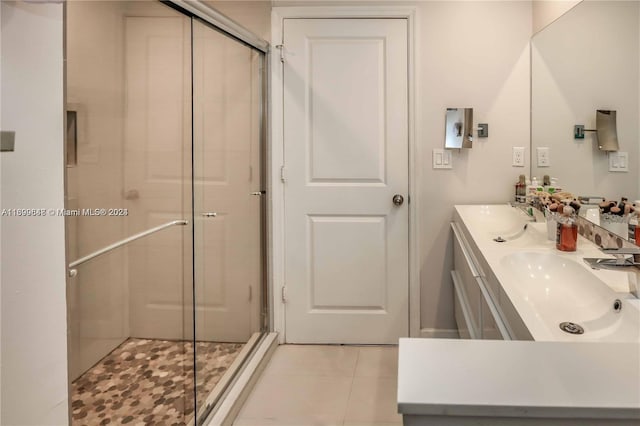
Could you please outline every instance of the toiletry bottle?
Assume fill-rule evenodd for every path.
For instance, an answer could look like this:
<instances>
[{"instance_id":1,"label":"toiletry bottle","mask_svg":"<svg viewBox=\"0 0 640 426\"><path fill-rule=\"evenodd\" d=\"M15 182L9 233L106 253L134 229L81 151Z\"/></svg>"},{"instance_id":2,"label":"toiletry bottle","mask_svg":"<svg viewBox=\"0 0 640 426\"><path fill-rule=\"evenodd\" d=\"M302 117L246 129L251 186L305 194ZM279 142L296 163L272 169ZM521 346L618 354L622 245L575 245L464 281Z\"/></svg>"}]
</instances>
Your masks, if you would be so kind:
<instances>
[{"instance_id":1,"label":"toiletry bottle","mask_svg":"<svg viewBox=\"0 0 640 426\"><path fill-rule=\"evenodd\" d=\"M640 245L640 228L638 225L638 220L637 215L633 214L632 215L629 221L629 225L630 229L633 229L633 237L629 239L637 245Z\"/></svg>"},{"instance_id":2,"label":"toiletry bottle","mask_svg":"<svg viewBox=\"0 0 640 426\"><path fill-rule=\"evenodd\" d=\"M560 216L558 220L556 238L556 248L561 251L571 252L577 250L577 240L578 228L574 218L567 216Z\"/></svg>"},{"instance_id":3,"label":"toiletry bottle","mask_svg":"<svg viewBox=\"0 0 640 426\"><path fill-rule=\"evenodd\" d=\"M536 177L533 177L530 185L528 188L528 194L535 194L537 191L538 193L538 181Z\"/></svg>"},{"instance_id":4,"label":"toiletry bottle","mask_svg":"<svg viewBox=\"0 0 640 426\"><path fill-rule=\"evenodd\" d=\"M559 185L558 178L552 177L551 176L551 180L550 189L553 188L553 192L561 192L562 190L562 189ZM551 190L548 192L552 192Z\"/></svg>"},{"instance_id":5,"label":"toiletry bottle","mask_svg":"<svg viewBox=\"0 0 640 426\"><path fill-rule=\"evenodd\" d=\"M551 178L550 181L549 185L545 188L548 193L551 194L552 194L558 191L557 190L554 183L555 178Z\"/></svg>"},{"instance_id":6,"label":"toiletry bottle","mask_svg":"<svg viewBox=\"0 0 640 426\"><path fill-rule=\"evenodd\" d=\"M525 202L526 200L526 187L525 178L524 174L519 176L519 181L516 183L515 188L515 201L518 202Z\"/></svg>"}]
</instances>

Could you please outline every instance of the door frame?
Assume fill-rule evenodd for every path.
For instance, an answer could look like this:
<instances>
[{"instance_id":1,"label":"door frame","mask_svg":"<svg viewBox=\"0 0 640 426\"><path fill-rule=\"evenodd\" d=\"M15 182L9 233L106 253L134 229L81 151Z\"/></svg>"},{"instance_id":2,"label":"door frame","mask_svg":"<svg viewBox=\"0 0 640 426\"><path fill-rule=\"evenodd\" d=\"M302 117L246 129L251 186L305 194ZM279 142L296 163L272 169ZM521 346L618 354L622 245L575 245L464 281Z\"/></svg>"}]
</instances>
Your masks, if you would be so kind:
<instances>
[{"instance_id":1,"label":"door frame","mask_svg":"<svg viewBox=\"0 0 640 426\"><path fill-rule=\"evenodd\" d=\"M408 36L408 135L409 160L408 162L409 198L408 250L409 254L409 337L420 337L420 310L419 223L418 219L420 184L418 162L420 151L417 143L416 124L417 100L415 94L418 93L416 36L418 32L416 14L417 8L413 6L337 6L333 7L276 7L272 8L271 27L272 46L270 67L271 136L268 158L270 172L269 176L271 224L270 236L271 304L271 313L272 329L279 333L279 342L284 344L286 335L285 306L283 299L283 290L285 283L285 210L284 185L281 174L281 169L285 163L284 154L283 121L284 117L283 104L283 67L280 60L282 47L284 19L303 18L398 18L407 20Z\"/></svg>"}]
</instances>

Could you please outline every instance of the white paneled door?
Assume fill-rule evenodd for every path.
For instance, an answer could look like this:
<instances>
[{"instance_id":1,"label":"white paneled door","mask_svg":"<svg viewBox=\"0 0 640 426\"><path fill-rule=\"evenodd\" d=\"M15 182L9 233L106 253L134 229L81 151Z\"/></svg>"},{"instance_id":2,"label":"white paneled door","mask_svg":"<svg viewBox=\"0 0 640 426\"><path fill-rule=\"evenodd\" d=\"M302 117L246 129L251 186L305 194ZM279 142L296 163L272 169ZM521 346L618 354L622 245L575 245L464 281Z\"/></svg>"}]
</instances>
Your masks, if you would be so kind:
<instances>
[{"instance_id":1,"label":"white paneled door","mask_svg":"<svg viewBox=\"0 0 640 426\"><path fill-rule=\"evenodd\" d=\"M285 195L285 229L286 341L294 343L344 343L389 344L408 334L408 82L408 54L407 21L403 19L284 19L284 150L286 172Z\"/></svg>"}]
</instances>

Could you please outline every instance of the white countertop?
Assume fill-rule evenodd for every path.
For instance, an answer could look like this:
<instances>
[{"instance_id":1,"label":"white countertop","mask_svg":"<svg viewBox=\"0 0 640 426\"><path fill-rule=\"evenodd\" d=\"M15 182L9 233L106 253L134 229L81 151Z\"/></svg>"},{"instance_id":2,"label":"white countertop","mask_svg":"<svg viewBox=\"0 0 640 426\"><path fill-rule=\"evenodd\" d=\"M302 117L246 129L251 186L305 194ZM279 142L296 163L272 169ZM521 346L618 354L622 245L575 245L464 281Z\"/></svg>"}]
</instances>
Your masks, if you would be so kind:
<instances>
[{"instance_id":1,"label":"white countertop","mask_svg":"<svg viewBox=\"0 0 640 426\"><path fill-rule=\"evenodd\" d=\"M421 339L399 339L398 407L400 414L525 417L640 419L640 345L634 343L497 341L482 340Z\"/></svg>"},{"instance_id":2,"label":"white countertop","mask_svg":"<svg viewBox=\"0 0 640 426\"><path fill-rule=\"evenodd\" d=\"M398 385L398 410L403 415L461 416L534 418L611 419L640 420L640 339L637 326L640 302L629 294L625 272L592 270L582 261L583 257L603 257L597 246L579 236L577 252L565 253L556 250L554 242L547 240L545 223L529 224L526 233L520 233L525 222L521 212L506 205L455 206L456 211L484 262L499 284L499 299L507 297L536 341L461 340L443 339L400 339ZM571 263L573 273L581 276L569 286L574 292L563 293L566 281L544 281L549 277L542 277L536 293L524 291L522 275L516 274L504 260L523 250L531 254L550 253ZM577 336L561 332L557 319L585 313L593 317L584 316L585 334ZM620 314L611 315L609 303L618 297L624 305ZM492 239L498 235L505 237L507 242L497 243ZM626 322L614 321L602 323L602 319L619 319L624 317ZM598 280L589 277L589 287L585 273L594 274Z\"/></svg>"},{"instance_id":3,"label":"white countertop","mask_svg":"<svg viewBox=\"0 0 640 426\"><path fill-rule=\"evenodd\" d=\"M628 275L624 272L604 270L593 270L582 261L586 257L609 257L602 253L596 245L581 236L578 236L577 250L573 252L561 252L555 248L555 242L547 240L546 223L528 223L528 230L518 238L510 239L509 234L519 233L526 220L521 210L505 205L456 205L455 209L467 231L500 284L501 292L508 297L529 331L536 341L579 341L592 340L629 341L628 332L622 336L614 330L619 325L613 324L611 329L577 336L568 334L560 330L557 324L561 321L544 321L561 315L563 310L571 308L571 300L567 299L563 309L556 304L542 304L537 300L537 306L522 290L521 282L504 264L503 260L507 255L520 251L552 254L572 262L587 273L596 277L602 282L601 294L606 294L607 306L617 298L623 301L623 315L631 315L635 318L640 316L638 300L629 293ZM633 333L633 340L640 342L640 326ZM497 243L492 239L499 235L507 238L507 242ZM582 318L574 318L569 315L564 321L580 322ZM546 286L541 280L541 286Z\"/></svg>"}]
</instances>

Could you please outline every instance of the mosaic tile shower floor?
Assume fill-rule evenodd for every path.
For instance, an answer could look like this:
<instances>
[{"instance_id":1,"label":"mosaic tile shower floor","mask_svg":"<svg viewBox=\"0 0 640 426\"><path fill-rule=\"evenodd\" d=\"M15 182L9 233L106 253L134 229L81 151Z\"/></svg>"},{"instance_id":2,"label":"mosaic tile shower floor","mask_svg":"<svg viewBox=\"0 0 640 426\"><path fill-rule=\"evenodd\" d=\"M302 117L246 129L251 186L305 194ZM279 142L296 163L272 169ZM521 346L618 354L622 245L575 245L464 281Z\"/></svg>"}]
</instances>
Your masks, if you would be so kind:
<instances>
[{"instance_id":1,"label":"mosaic tile shower floor","mask_svg":"<svg viewBox=\"0 0 640 426\"><path fill-rule=\"evenodd\" d=\"M151 425L186 425L193 417L193 343L186 342L130 338L72 383L72 424L90 426L112 424ZM196 342L197 401L203 401L227 370L245 344L239 343Z\"/></svg>"}]
</instances>

